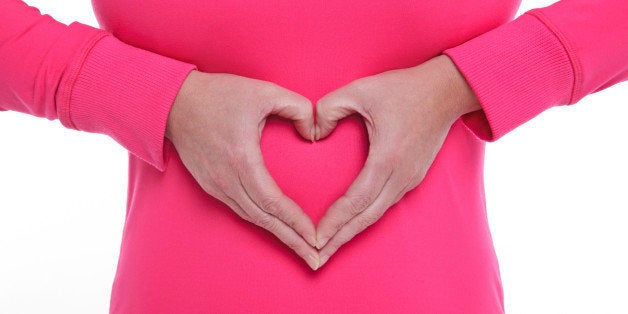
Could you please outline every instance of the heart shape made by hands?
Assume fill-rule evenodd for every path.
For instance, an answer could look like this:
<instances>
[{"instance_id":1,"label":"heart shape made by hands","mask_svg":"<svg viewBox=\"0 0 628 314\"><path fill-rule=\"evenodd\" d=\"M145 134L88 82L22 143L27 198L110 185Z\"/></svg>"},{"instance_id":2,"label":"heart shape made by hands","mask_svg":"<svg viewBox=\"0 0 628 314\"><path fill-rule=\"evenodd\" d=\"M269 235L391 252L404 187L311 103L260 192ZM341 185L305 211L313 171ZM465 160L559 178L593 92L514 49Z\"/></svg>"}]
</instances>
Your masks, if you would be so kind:
<instances>
[{"instance_id":1,"label":"heart shape made by hands","mask_svg":"<svg viewBox=\"0 0 628 314\"><path fill-rule=\"evenodd\" d=\"M341 120L355 114L362 117L368 133L368 154L364 165L345 193L328 208L316 227L316 244L318 254L314 269L324 265L339 248L376 221L393 205L422 181L443 144L452 125L461 115L481 109L475 94L449 57L441 54L415 67L388 71L359 79L329 93L317 101L315 108L315 121L313 125L313 140L319 141L329 136ZM305 127L297 124L297 129ZM301 135L309 133L301 130Z\"/></svg>"}]
</instances>

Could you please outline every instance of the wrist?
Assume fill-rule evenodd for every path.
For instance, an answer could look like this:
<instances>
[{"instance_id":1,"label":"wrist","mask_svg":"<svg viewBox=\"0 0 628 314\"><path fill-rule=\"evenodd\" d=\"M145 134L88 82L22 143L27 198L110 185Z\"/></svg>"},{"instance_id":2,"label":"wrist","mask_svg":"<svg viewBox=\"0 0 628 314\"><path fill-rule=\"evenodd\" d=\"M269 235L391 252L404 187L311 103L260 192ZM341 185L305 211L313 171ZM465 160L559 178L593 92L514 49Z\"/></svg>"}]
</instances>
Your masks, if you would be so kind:
<instances>
[{"instance_id":1,"label":"wrist","mask_svg":"<svg viewBox=\"0 0 628 314\"><path fill-rule=\"evenodd\" d=\"M432 59L437 62L440 69L445 73L444 78L445 76L448 97L446 102L452 106L452 111L456 119L465 114L483 109L475 93L464 77L450 58L445 55L440 55Z\"/></svg>"},{"instance_id":2,"label":"wrist","mask_svg":"<svg viewBox=\"0 0 628 314\"><path fill-rule=\"evenodd\" d=\"M194 93L193 82L195 78L200 72L197 70L191 70L181 86L180 90L177 94L168 114L165 133L165 137L173 141L173 133L175 129L176 131L178 121L181 119L179 118L189 102Z\"/></svg>"}]
</instances>

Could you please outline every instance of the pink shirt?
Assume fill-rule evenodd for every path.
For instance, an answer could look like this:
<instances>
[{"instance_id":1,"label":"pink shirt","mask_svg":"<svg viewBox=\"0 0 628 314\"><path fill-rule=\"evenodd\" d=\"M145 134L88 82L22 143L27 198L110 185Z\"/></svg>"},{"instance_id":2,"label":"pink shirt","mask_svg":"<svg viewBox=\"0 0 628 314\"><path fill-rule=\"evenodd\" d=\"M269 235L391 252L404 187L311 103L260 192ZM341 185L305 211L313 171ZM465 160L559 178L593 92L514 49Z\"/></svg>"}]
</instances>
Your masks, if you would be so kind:
<instances>
[{"instance_id":1,"label":"pink shirt","mask_svg":"<svg viewBox=\"0 0 628 314\"><path fill-rule=\"evenodd\" d=\"M519 0L433 1L238 1L92 0L102 31L77 23L66 26L16 0L5 0L0 5L0 107L59 120L67 127L109 135L131 151L127 216L111 303L111 313L141 313L270 312L277 313L397 312L418 313L503 313L503 300L499 271L486 219L482 176L484 140L494 140L553 105L573 104L584 96L628 78L628 2L621 0L564 0L546 8L532 10L512 22ZM226 206L203 192L181 163L172 145L163 136L168 111L187 73L194 68L208 72L225 72L271 81L316 101L321 96L358 78L391 69L414 66L443 52L451 57L479 97L483 110L465 116L455 123L425 180L372 226L341 248L321 270L314 272L268 232L243 221ZM312 144L301 139L287 122L271 118L262 135L262 150L268 168L279 185L316 223L330 204L345 191L362 166L368 148L364 129L358 118L345 119L328 139Z\"/></svg>"}]
</instances>

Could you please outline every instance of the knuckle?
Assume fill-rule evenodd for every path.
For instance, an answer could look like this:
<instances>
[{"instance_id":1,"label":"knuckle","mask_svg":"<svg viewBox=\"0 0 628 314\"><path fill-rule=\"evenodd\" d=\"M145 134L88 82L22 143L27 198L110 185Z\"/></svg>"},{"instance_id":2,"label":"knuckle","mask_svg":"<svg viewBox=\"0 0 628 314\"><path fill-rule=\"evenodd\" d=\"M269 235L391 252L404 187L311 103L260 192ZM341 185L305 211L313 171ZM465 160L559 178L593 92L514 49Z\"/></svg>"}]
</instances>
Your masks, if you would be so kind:
<instances>
[{"instance_id":1,"label":"knuckle","mask_svg":"<svg viewBox=\"0 0 628 314\"><path fill-rule=\"evenodd\" d=\"M281 206L281 199L280 197L272 196L264 196L261 200L259 205L261 206L262 210L270 214L277 216L283 213L283 210Z\"/></svg>"},{"instance_id":2,"label":"knuckle","mask_svg":"<svg viewBox=\"0 0 628 314\"><path fill-rule=\"evenodd\" d=\"M300 96L294 100L295 105L299 108L304 109L305 110L301 110L300 114L304 116L304 119L307 115L307 110L311 110L312 106L312 102L308 99L304 97L300 97Z\"/></svg>"},{"instance_id":3,"label":"knuckle","mask_svg":"<svg viewBox=\"0 0 628 314\"><path fill-rule=\"evenodd\" d=\"M269 99L274 99L281 95L280 90L281 90L280 86L274 83L267 81L260 81L259 84L259 88L258 93L259 91L260 95Z\"/></svg>"},{"instance_id":4,"label":"knuckle","mask_svg":"<svg viewBox=\"0 0 628 314\"><path fill-rule=\"evenodd\" d=\"M296 252L300 251L301 247L298 242L299 241L293 240L285 240L284 243L291 249Z\"/></svg>"},{"instance_id":5,"label":"knuckle","mask_svg":"<svg viewBox=\"0 0 628 314\"><path fill-rule=\"evenodd\" d=\"M357 194L359 195L349 196L345 197L345 201L347 208L348 212L354 216L362 212L370 205L372 201L372 197L367 194Z\"/></svg>"},{"instance_id":6,"label":"knuckle","mask_svg":"<svg viewBox=\"0 0 628 314\"><path fill-rule=\"evenodd\" d=\"M346 223L345 221L335 218L337 219L330 219L329 223L329 227L330 225L334 231L337 231L341 229Z\"/></svg>"},{"instance_id":7,"label":"knuckle","mask_svg":"<svg viewBox=\"0 0 628 314\"><path fill-rule=\"evenodd\" d=\"M277 227L277 225L276 220L271 216L266 214L262 214L255 218L255 224L271 232L275 231Z\"/></svg>"},{"instance_id":8,"label":"knuckle","mask_svg":"<svg viewBox=\"0 0 628 314\"><path fill-rule=\"evenodd\" d=\"M376 222L381 216L382 215L365 215L359 219L358 222L359 226L361 229L361 230L365 229Z\"/></svg>"},{"instance_id":9,"label":"knuckle","mask_svg":"<svg viewBox=\"0 0 628 314\"><path fill-rule=\"evenodd\" d=\"M299 106L294 109L296 109L294 115L290 118L294 121L305 121L311 117L311 113L307 112L307 108L306 110L303 106Z\"/></svg>"},{"instance_id":10,"label":"knuckle","mask_svg":"<svg viewBox=\"0 0 628 314\"><path fill-rule=\"evenodd\" d=\"M262 210L276 217L290 227L294 229L297 224L297 220L295 217L295 213L293 213L284 206L287 202L284 202L283 196L268 196L263 199L261 206L262 206Z\"/></svg>"}]
</instances>

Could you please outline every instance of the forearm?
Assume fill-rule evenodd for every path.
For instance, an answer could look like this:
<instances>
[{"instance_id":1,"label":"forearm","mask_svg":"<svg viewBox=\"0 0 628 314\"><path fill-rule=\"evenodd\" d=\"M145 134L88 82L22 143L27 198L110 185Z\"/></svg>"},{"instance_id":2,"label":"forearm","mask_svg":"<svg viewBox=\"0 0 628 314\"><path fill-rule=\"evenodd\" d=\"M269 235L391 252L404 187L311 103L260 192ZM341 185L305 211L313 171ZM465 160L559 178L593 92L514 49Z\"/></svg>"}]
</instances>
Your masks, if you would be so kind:
<instances>
[{"instance_id":1,"label":"forearm","mask_svg":"<svg viewBox=\"0 0 628 314\"><path fill-rule=\"evenodd\" d=\"M67 26L17 0L7 0L0 3L0 17L3 21L0 31L0 108L23 112L50 119L59 119L64 126L80 130L105 134L111 137L137 156L160 169L164 168L163 145L165 128L169 110L185 78L195 66L125 44L105 31L75 22Z\"/></svg>"},{"instance_id":2,"label":"forearm","mask_svg":"<svg viewBox=\"0 0 628 314\"><path fill-rule=\"evenodd\" d=\"M603 89L628 78L628 2L621 0L602 0L598 1L576 0L562 0L548 7L528 11L517 19L459 45L444 51L453 61L469 83L480 102L482 109L463 116L463 120L480 138L491 141L495 140L549 108L558 105L572 104L589 94Z\"/></svg>"},{"instance_id":3,"label":"forearm","mask_svg":"<svg viewBox=\"0 0 628 314\"><path fill-rule=\"evenodd\" d=\"M30 7L20 1L8 0L0 3L0 17L3 21L0 30L0 108L23 112L50 119L56 119L60 117L59 113L67 111L67 88L76 76L81 63L93 45L108 33L76 22L68 26L54 20L50 16L42 15L36 8Z\"/></svg>"}]
</instances>

